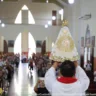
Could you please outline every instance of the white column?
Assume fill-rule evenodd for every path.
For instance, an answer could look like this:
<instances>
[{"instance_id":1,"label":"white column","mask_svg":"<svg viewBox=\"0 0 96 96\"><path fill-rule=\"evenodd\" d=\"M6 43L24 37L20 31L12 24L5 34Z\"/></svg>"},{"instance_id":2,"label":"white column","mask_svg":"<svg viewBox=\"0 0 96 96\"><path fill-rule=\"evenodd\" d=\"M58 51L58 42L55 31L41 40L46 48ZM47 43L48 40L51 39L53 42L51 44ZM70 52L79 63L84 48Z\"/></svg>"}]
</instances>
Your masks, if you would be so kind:
<instances>
[{"instance_id":1,"label":"white column","mask_svg":"<svg viewBox=\"0 0 96 96\"><path fill-rule=\"evenodd\" d=\"M91 56L91 48L88 48L88 59L90 62Z\"/></svg>"},{"instance_id":2,"label":"white column","mask_svg":"<svg viewBox=\"0 0 96 96\"><path fill-rule=\"evenodd\" d=\"M4 37L2 36L0 36L0 52L3 52L4 50Z\"/></svg>"},{"instance_id":3,"label":"white column","mask_svg":"<svg viewBox=\"0 0 96 96\"><path fill-rule=\"evenodd\" d=\"M87 62L87 46L84 50L84 68L86 68Z\"/></svg>"},{"instance_id":4,"label":"white column","mask_svg":"<svg viewBox=\"0 0 96 96\"><path fill-rule=\"evenodd\" d=\"M28 10L22 10L22 23L24 24L28 24Z\"/></svg>"},{"instance_id":5,"label":"white column","mask_svg":"<svg viewBox=\"0 0 96 96\"><path fill-rule=\"evenodd\" d=\"M52 41L49 37L49 46L48 51L51 52L52 46Z\"/></svg>"},{"instance_id":6,"label":"white column","mask_svg":"<svg viewBox=\"0 0 96 96\"><path fill-rule=\"evenodd\" d=\"M48 52L48 37L46 37L46 52Z\"/></svg>"},{"instance_id":7,"label":"white column","mask_svg":"<svg viewBox=\"0 0 96 96\"><path fill-rule=\"evenodd\" d=\"M46 40L46 52L51 52L52 46L52 42L51 38L47 37Z\"/></svg>"},{"instance_id":8,"label":"white column","mask_svg":"<svg viewBox=\"0 0 96 96\"><path fill-rule=\"evenodd\" d=\"M28 53L28 32L22 32L21 35L21 39L22 37L21 41L21 45L22 53Z\"/></svg>"}]
</instances>

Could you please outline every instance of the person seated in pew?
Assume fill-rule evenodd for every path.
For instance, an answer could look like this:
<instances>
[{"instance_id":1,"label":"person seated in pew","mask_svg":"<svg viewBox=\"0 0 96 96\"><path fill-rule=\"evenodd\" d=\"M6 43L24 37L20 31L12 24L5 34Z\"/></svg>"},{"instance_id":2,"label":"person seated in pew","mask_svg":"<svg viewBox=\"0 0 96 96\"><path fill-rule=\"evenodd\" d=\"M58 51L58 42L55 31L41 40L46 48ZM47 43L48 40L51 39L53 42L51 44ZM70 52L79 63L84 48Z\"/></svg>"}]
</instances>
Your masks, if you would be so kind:
<instances>
[{"instance_id":1,"label":"person seated in pew","mask_svg":"<svg viewBox=\"0 0 96 96\"><path fill-rule=\"evenodd\" d=\"M49 94L49 93L45 86L44 82L44 78L39 78L34 88L34 90L37 94L37 96L48 96Z\"/></svg>"}]
</instances>

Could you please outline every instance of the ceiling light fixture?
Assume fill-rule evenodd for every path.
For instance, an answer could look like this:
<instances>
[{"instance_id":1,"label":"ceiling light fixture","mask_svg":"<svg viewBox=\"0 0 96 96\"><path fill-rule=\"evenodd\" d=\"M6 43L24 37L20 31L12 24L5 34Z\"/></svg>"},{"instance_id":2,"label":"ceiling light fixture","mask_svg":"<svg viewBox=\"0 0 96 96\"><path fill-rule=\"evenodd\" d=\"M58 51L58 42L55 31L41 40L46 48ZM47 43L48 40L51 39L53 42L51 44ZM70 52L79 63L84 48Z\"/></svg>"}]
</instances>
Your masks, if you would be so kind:
<instances>
[{"instance_id":1,"label":"ceiling light fixture","mask_svg":"<svg viewBox=\"0 0 96 96\"><path fill-rule=\"evenodd\" d=\"M2 22L1 27L5 27L5 24L3 23Z\"/></svg>"},{"instance_id":2,"label":"ceiling light fixture","mask_svg":"<svg viewBox=\"0 0 96 96\"><path fill-rule=\"evenodd\" d=\"M59 14L62 15L63 13L63 9L61 9L60 11L59 9Z\"/></svg>"},{"instance_id":3,"label":"ceiling light fixture","mask_svg":"<svg viewBox=\"0 0 96 96\"><path fill-rule=\"evenodd\" d=\"M48 25L51 25L52 22L50 21L48 21Z\"/></svg>"},{"instance_id":4,"label":"ceiling light fixture","mask_svg":"<svg viewBox=\"0 0 96 96\"><path fill-rule=\"evenodd\" d=\"M2 22L0 19L0 24Z\"/></svg>"},{"instance_id":5,"label":"ceiling light fixture","mask_svg":"<svg viewBox=\"0 0 96 96\"><path fill-rule=\"evenodd\" d=\"M4 0L1 0L2 3Z\"/></svg>"},{"instance_id":6,"label":"ceiling light fixture","mask_svg":"<svg viewBox=\"0 0 96 96\"><path fill-rule=\"evenodd\" d=\"M50 1L46 0L46 3L50 3L48 2Z\"/></svg>"},{"instance_id":7,"label":"ceiling light fixture","mask_svg":"<svg viewBox=\"0 0 96 96\"><path fill-rule=\"evenodd\" d=\"M73 4L74 2L74 0L68 0L69 4Z\"/></svg>"},{"instance_id":8,"label":"ceiling light fixture","mask_svg":"<svg viewBox=\"0 0 96 96\"><path fill-rule=\"evenodd\" d=\"M48 28L48 25L46 23L45 28Z\"/></svg>"},{"instance_id":9,"label":"ceiling light fixture","mask_svg":"<svg viewBox=\"0 0 96 96\"><path fill-rule=\"evenodd\" d=\"M61 21L63 21L64 15L64 10L62 8L60 11L59 9L59 13L61 16Z\"/></svg>"},{"instance_id":10,"label":"ceiling light fixture","mask_svg":"<svg viewBox=\"0 0 96 96\"><path fill-rule=\"evenodd\" d=\"M56 20L56 16L52 16L52 20Z\"/></svg>"}]
</instances>

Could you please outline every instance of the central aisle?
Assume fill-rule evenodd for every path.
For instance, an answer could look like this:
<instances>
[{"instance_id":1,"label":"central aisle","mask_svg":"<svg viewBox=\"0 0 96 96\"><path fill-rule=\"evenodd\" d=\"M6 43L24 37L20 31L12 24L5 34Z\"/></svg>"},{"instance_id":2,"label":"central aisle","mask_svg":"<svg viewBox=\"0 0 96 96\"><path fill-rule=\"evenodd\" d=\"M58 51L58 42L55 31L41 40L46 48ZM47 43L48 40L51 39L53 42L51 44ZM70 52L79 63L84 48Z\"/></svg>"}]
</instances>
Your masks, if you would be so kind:
<instances>
[{"instance_id":1,"label":"central aisle","mask_svg":"<svg viewBox=\"0 0 96 96\"><path fill-rule=\"evenodd\" d=\"M34 91L34 87L37 81L37 76L35 64L32 72L30 72L28 68L28 63L22 63L24 64L20 63L19 66L19 68L15 70L15 72L11 83L9 91L9 95L7 96L33 96L34 95L35 96L36 95Z\"/></svg>"}]
</instances>

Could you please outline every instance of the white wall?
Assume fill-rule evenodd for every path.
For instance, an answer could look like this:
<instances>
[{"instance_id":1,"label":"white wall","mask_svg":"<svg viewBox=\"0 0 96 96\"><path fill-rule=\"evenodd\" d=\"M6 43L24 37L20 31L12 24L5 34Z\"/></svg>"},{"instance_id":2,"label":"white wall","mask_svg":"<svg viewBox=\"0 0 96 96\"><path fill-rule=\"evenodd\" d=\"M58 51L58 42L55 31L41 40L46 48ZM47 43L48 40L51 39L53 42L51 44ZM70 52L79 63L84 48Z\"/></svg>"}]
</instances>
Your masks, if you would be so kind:
<instances>
[{"instance_id":1,"label":"white wall","mask_svg":"<svg viewBox=\"0 0 96 96\"><path fill-rule=\"evenodd\" d=\"M28 43L29 45L28 40L28 33L30 32L22 32L21 37L21 44L22 52L28 52L28 47L29 49Z\"/></svg>"},{"instance_id":2,"label":"white wall","mask_svg":"<svg viewBox=\"0 0 96 96\"><path fill-rule=\"evenodd\" d=\"M96 23L96 13L95 9L96 5L96 0L75 0L75 3L74 4L64 8L65 12L65 20L66 18L69 22L69 27L73 36L73 37L75 41L75 43L78 49L78 52L80 52L81 40L82 35L83 37L85 36L87 24L89 24L90 29L91 33L91 36L95 36L96 38L96 25L95 27ZM77 19L81 16L84 16L86 14L90 14L91 12L92 18L88 20L81 20ZM95 58L96 56L96 51L95 52ZM95 46L96 44L96 39L95 41ZM95 49L96 50L96 46Z\"/></svg>"},{"instance_id":3,"label":"white wall","mask_svg":"<svg viewBox=\"0 0 96 96\"><path fill-rule=\"evenodd\" d=\"M40 24L40 26L43 22L43 24L47 23L47 21L52 19L52 10L57 10L57 12L62 8L56 5L57 4L49 3L33 3L32 0L18 0L18 2L1 2L0 5L0 19L5 19L2 21L9 24L10 22L11 24L14 23L16 17L18 13L23 6L24 4L28 6L29 10L32 12L33 16L35 19L37 25ZM60 19L60 15L58 13L57 18Z\"/></svg>"},{"instance_id":4,"label":"white wall","mask_svg":"<svg viewBox=\"0 0 96 96\"><path fill-rule=\"evenodd\" d=\"M46 29L44 26L40 25L6 25L6 27L5 28L1 28L0 26L0 33L3 37L4 35L4 38L6 41L11 40L16 40L16 38L20 32L31 32L31 33L33 36L36 42L37 39L38 40L44 41L46 38L46 37L50 37L53 43L56 39L58 34L61 27L59 26L50 26L50 27ZM10 48L8 49L10 53L11 52L13 51L13 48ZM40 51L40 49L37 49L37 51Z\"/></svg>"},{"instance_id":5,"label":"white wall","mask_svg":"<svg viewBox=\"0 0 96 96\"><path fill-rule=\"evenodd\" d=\"M96 4L96 0L91 0L93 1L89 0L82 0L81 14L83 15L86 14L90 14L91 12L92 18L86 21L82 21L82 33L85 34L86 29L88 23L90 28L91 34L91 36L95 36L95 39L96 37L96 25L95 27L96 23L96 8L95 10ZM96 46L95 48L95 54L94 54L96 58ZM95 40L95 47L96 45L96 39ZM86 4L86 6L83 5Z\"/></svg>"},{"instance_id":6,"label":"white wall","mask_svg":"<svg viewBox=\"0 0 96 96\"><path fill-rule=\"evenodd\" d=\"M75 0L75 3L71 5L69 3L68 5L64 7L64 19L68 20L68 26L72 36L74 40L76 46L78 50L79 53L80 51L79 50L80 46L77 45L80 44L79 41L78 37L79 39L80 35L81 34L77 34L80 32L80 26L79 22L80 22L78 18L80 14L80 1L79 0Z\"/></svg>"},{"instance_id":7,"label":"white wall","mask_svg":"<svg viewBox=\"0 0 96 96\"><path fill-rule=\"evenodd\" d=\"M0 52L3 52L4 50L4 37L2 36L0 36Z\"/></svg>"}]
</instances>

